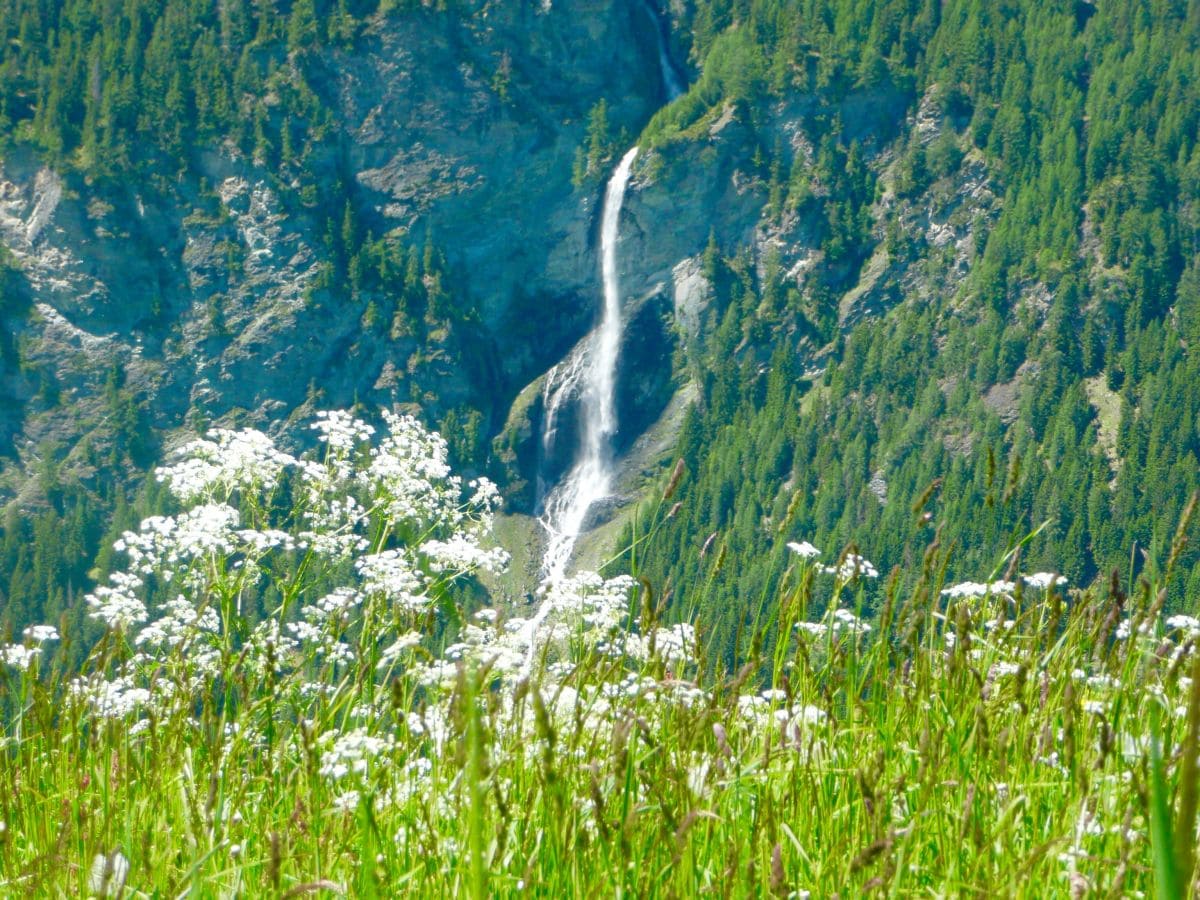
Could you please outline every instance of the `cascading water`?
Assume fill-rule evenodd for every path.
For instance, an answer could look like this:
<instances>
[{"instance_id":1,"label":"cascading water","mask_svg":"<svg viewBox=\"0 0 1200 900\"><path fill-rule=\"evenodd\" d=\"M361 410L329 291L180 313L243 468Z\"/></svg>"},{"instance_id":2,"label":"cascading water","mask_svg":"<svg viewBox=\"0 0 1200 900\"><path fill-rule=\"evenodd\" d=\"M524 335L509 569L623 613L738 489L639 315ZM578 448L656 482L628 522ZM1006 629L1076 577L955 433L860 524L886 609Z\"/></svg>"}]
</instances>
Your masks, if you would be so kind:
<instances>
[{"instance_id":1,"label":"cascading water","mask_svg":"<svg viewBox=\"0 0 1200 900\"><path fill-rule=\"evenodd\" d=\"M635 146L626 153L608 183L603 204L601 235L602 276L604 303L600 323L589 339L581 396L581 446L577 463L546 500L543 521L549 536L543 563L543 577L554 582L562 578L590 507L610 494L612 477L611 439L617 427L614 394L617 360L622 329L621 300L616 253L619 231L619 220L632 165L639 149ZM566 393L561 383L558 390L547 397L545 437L553 438L555 422Z\"/></svg>"},{"instance_id":2,"label":"cascading water","mask_svg":"<svg viewBox=\"0 0 1200 900\"><path fill-rule=\"evenodd\" d=\"M548 537L542 568L543 588L563 580L576 544L593 505L611 495L613 476L612 438L617 428L615 393L617 365L622 332L621 299L617 262L620 217L631 172L638 150L636 145L624 154L606 186L601 217L601 260L603 303L599 325L574 352L548 373L544 395L543 452L549 455L557 439L563 405L578 397L580 407L581 441L574 466L544 500L542 522ZM656 9L646 0L642 6L653 22L662 81L669 101L682 94L683 83L669 56L665 26ZM527 643L526 669L533 664L538 630L550 612L551 602L547 596L522 630Z\"/></svg>"}]
</instances>

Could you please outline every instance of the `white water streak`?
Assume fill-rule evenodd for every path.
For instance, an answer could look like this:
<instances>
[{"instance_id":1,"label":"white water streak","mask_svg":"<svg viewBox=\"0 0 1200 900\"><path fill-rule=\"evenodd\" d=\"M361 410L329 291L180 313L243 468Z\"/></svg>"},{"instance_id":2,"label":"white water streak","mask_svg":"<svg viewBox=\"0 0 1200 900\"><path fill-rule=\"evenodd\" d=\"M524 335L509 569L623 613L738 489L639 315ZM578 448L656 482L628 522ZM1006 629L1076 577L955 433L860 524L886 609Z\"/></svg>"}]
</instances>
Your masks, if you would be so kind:
<instances>
[{"instance_id":1,"label":"white water streak","mask_svg":"<svg viewBox=\"0 0 1200 900\"><path fill-rule=\"evenodd\" d=\"M613 478L612 438L617 428L615 391L617 366L622 332L620 283L616 264L620 217L631 172L638 150L636 145L625 154L606 185L601 226L601 265L604 303L600 323L589 336L585 349L550 370L544 398L543 449L549 453L558 438L558 417L580 381L581 443L575 466L545 499L542 523L549 535L542 570L544 596L535 615L524 624L521 633L527 644L525 671L530 672L537 649L537 636L552 607L548 586L563 580L578 539L593 505L611 494ZM656 26L660 70L669 100L674 100L685 90L670 60L664 27L655 8L647 2L646 9Z\"/></svg>"},{"instance_id":2,"label":"white water streak","mask_svg":"<svg viewBox=\"0 0 1200 900\"><path fill-rule=\"evenodd\" d=\"M611 441L617 427L615 396L616 370L622 331L620 286L617 268L617 248L620 216L633 162L639 149L635 146L626 153L607 184L602 215L601 236L602 275L604 302L600 323L590 337L581 393L581 444L577 463L546 500L543 522L549 534L548 545L543 564L543 577L552 581L562 580L590 508L610 494L613 474ZM557 415L557 410L548 406L546 416L551 422ZM561 389L553 398L560 403Z\"/></svg>"}]
</instances>

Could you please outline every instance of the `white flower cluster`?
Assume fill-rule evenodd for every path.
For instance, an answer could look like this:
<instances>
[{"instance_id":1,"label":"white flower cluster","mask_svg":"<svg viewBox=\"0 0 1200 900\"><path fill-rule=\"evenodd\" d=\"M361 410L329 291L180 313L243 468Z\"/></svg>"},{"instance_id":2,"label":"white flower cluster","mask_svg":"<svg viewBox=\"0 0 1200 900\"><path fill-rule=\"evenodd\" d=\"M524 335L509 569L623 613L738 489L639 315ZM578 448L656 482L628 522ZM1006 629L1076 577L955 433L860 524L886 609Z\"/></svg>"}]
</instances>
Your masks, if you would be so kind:
<instances>
[{"instance_id":1,"label":"white flower cluster","mask_svg":"<svg viewBox=\"0 0 1200 900\"><path fill-rule=\"evenodd\" d=\"M41 649L36 647L30 647L20 644L0 645L0 660L3 664L21 671L27 671L41 653Z\"/></svg>"},{"instance_id":2,"label":"white flower cluster","mask_svg":"<svg viewBox=\"0 0 1200 900\"><path fill-rule=\"evenodd\" d=\"M24 629L23 636L28 640L34 643L39 644L59 640L59 633L55 627L48 625L33 625Z\"/></svg>"},{"instance_id":3,"label":"white flower cluster","mask_svg":"<svg viewBox=\"0 0 1200 900\"><path fill-rule=\"evenodd\" d=\"M368 424L357 419L349 411L337 410L333 411L321 411L316 414L316 421L309 427L319 433L319 440L327 445L335 454L347 455L353 451L359 443L369 440L375 434L375 429Z\"/></svg>"},{"instance_id":4,"label":"white flower cluster","mask_svg":"<svg viewBox=\"0 0 1200 900\"><path fill-rule=\"evenodd\" d=\"M114 549L127 555L135 571L143 575L157 574L169 581L175 576L177 567L210 555L228 554L234 549L236 538L235 530L239 522L239 513L233 507L223 504L202 504L177 516L153 516L142 521L137 532L127 531L114 545Z\"/></svg>"},{"instance_id":5,"label":"white flower cluster","mask_svg":"<svg viewBox=\"0 0 1200 900\"><path fill-rule=\"evenodd\" d=\"M392 739L372 735L363 729L358 729L342 734L330 734L327 739L331 739L331 746L322 753L319 771L323 777L335 781L345 778L350 775L364 777L368 775L373 760L378 756L391 750L395 743Z\"/></svg>"},{"instance_id":6,"label":"white flower cluster","mask_svg":"<svg viewBox=\"0 0 1200 900\"><path fill-rule=\"evenodd\" d=\"M421 544L419 551L428 558L433 571L440 573L464 573L478 570L498 574L506 569L510 560L509 554L500 547L488 549L481 548L475 538L459 532L446 541L428 540Z\"/></svg>"},{"instance_id":7,"label":"white flower cluster","mask_svg":"<svg viewBox=\"0 0 1200 900\"><path fill-rule=\"evenodd\" d=\"M826 574L834 575L840 581L849 581L859 577L872 578L878 577L878 572L871 562L858 554L848 553L838 566L818 566L819 570Z\"/></svg>"},{"instance_id":8,"label":"white flower cluster","mask_svg":"<svg viewBox=\"0 0 1200 900\"><path fill-rule=\"evenodd\" d=\"M33 625L24 629L23 633L26 643L0 645L0 663L16 669L23 672L28 670L34 662L42 653L42 645L49 642L59 640L59 635L57 629L48 625Z\"/></svg>"},{"instance_id":9,"label":"white flower cluster","mask_svg":"<svg viewBox=\"0 0 1200 900\"><path fill-rule=\"evenodd\" d=\"M849 610L835 606L827 614L822 622L799 622L794 626L798 631L816 638L828 636L835 638L845 635L858 636L868 634L871 630L871 626L864 620Z\"/></svg>"},{"instance_id":10,"label":"white flower cluster","mask_svg":"<svg viewBox=\"0 0 1200 900\"><path fill-rule=\"evenodd\" d=\"M384 413L390 432L372 451L369 466L358 475L358 480L382 502L386 517L393 521L416 520L434 522L443 527L454 528L463 521L465 510L458 505L462 490L461 479L451 474L446 442L440 435L427 431L412 417ZM491 527L489 518L485 527ZM489 509L478 512L490 513Z\"/></svg>"},{"instance_id":11,"label":"white flower cluster","mask_svg":"<svg viewBox=\"0 0 1200 900\"><path fill-rule=\"evenodd\" d=\"M1015 585L1012 581L998 580L984 583L966 581L952 586L941 591L942 595L952 599L959 599L980 598L990 596L1010 595L1015 589Z\"/></svg>"},{"instance_id":12,"label":"white flower cluster","mask_svg":"<svg viewBox=\"0 0 1200 900\"><path fill-rule=\"evenodd\" d=\"M145 605L135 592L144 584L139 577L127 572L117 571L110 574L109 585L99 586L90 594L85 597L85 602L91 611L89 615L103 624L110 630L123 632L147 619L147 611Z\"/></svg>"},{"instance_id":13,"label":"white flower cluster","mask_svg":"<svg viewBox=\"0 0 1200 900\"><path fill-rule=\"evenodd\" d=\"M478 571L502 571L509 555L480 544L500 500L495 486L484 479L472 481L468 490L450 473L445 442L411 417L383 413L388 432L371 448L376 429L343 411L320 413L314 426L320 447L299 458L278 450L271 439L257 430L214 430L179 450L177 460L157 473L185 508L177 514L149 517L113 545L128 562L86 598L90 615L112 631L127 635L135 652L114 661L111 676L77 681L74 689L100 717L118 717L173 703L186 710L209 679L232 675L222 669L233 664L264 678L287 679L304 703L320 703L343 687L311 678L315 668L382 656L382 669L398 664L414 646L412 625L450 591L455 580ZM282 599L258 625L246 619L245 603L265 596ZM12 648L4 658L27 667L39 650ZM280 511L274 492L286 482L295 508ZM49 639L44 632L31 633L30 641ZM170 600L156 599L164 588Z\"/></svg>"},{"instance_id":14,"label":"white flower cluster","mask_svg":"<svg viewBox=\"0 0 1200 900\"><path fill-rule=\"evenodd\" d=\"M111 719L124 719L149 705L151 701L151 693L147 688L134 686L132 676L120 676L110 680L97 677L76 679L71 685L72 695L88 704L97 717Z\"/></svg>"},{"instance_id":15,"label":"white flower cluster","mask_svg":"<svg viewBox=\"0 0 1200 900\"><path fill-rule=\"evenodd\" d=\"M814 558L820 555L821 551L808 541L801 542L790 542L786 545L789 550L805 559L809 559Z\"/></svg>"},{"instance_id":16,"label":"white flower cluster","mask_svg":"<svg viewBox=\"0 0 1200 900\"><path fill-rule=\"evenodd\" d=\"M208 496L226 499L235 491L261 488L269 490L275 487L284 469L295 464L294 458L278 450L267 436L253 429L240 430L214 429L207 433L207 439L193 441L179 448L175 454L181 457L179 462L156 470L157 480L166 483L174 495L185 502Z\"/></svg>"},{"instance_id":17,"label":"white flower cluster","mask_svg":"<svg viewBox=\"0 0 1200 900\"><path fill-rule=\"evenodd\" d=\"M1035 589L1044 590L1054 587L1061 586L1067 582L1066 577L1049 572L1040 572L1030 575L1025 575L1021 576L1023 581L1029 586Z\"/></svg>"},{"instance_id":18,"label":"white flower cluster","mask_svg":"<svg viewBox=\"0 0 1200 900\"><path fill-rule=\"evenodd\" d=\"M1200 636L1200 620L1193 616L1180 614L1171 616L1167 619L1165 623L1168 629L1185 631L1193 636Z\"/></svg>"},{"instance_id":19,"label":"white flower cluster","mask_svg":"<svg viewBox=\"0 0 1200 900\"><path fill-rule=\"evenodd\" d=\"M381 595L395 606L414 611L425 611L433 601L425 592L425 579L416 569L405 550L393 549L361 557L354 565L362 580L363 593Z\"/></svg>"}]
</instances>

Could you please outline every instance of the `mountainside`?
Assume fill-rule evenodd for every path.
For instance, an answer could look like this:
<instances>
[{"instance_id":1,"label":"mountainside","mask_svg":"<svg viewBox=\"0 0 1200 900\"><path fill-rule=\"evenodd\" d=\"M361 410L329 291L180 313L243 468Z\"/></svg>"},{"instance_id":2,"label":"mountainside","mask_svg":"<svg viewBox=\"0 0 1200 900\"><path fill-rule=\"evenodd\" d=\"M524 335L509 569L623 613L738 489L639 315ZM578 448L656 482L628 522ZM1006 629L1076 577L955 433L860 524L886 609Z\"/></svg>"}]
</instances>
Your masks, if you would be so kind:
<instances>
[{"instance_id":1,"label":"mountainside","mask_svg":"<svg viewBox=\"0 0 1200 900\"><path fill-rule=\"evenodd\" d=\"M544 440L546 403L599 307L599 214L605 181L626 147L640 145L620 225L619 264L626 322L617 381L619 496L593 513L592 557L633 541L632 501L659 492L676 455L685 461L674 512L639 551L643 572L685 611L707 583L703 612L730 640L777 578L787 539L809 538L831 554L852 541L882 568L919 559L935 529L967 572L986 571L1012 541L1048 522L1024 550L1029 563L1090 583L1122 561L1153 571L1169 549L1179 513L1197 484L1200 193L1200 7L1193 3L779 2L752 0L292 4L290 8L161 0L113 10L82 0L58 7L8 0L0 23L0 238L4 245L3 485L10 503L0 563L10 575L6 614L17 622L69 608L90 579L104 532L160 502L139 476L183 435L212 423L287 423L323 407L401 405L445 432L456 460L498 478L511 511L529 515L572 463L573 442ZM1196 574L1176 587L1172 605L1200 590ZM671 73L690 82L669 104ZM574 433L574 403L556 428Z\"/></svg>"},{"instance_id":2,"label":"mountainside","mask_svg":"<svg viewBox=\"0 0 1200 900\"><path fill-rule=\"evenodd\" d=\"M411 405L448 433L458 459L485 468L487 443L519 389L553 365L590 326L596 289L596 191L571 184L577 152L592 140L597 168L611 135L637 133L664 96L650 9L638 3L576 3L556 8L482 2L438 10L417 5L316 15L307 39L303 5L278 18L247 8L202 9L167 3L109 12L82 2L50 14L33 3L5 11L4 147L0 173L0 237L7 251L3 485L24 523L10 518L7 569L26 574L16 607L51 593L50 612L69 604L61 590L76 592L91 563L37 561L21 547L31 513L52 530L72 530L71 549L90 558L119 493L175 442L210 423L276 424L331 406ZM177 80L183 99L156 93L152 86Z\"/></svg>"}]
</instances>

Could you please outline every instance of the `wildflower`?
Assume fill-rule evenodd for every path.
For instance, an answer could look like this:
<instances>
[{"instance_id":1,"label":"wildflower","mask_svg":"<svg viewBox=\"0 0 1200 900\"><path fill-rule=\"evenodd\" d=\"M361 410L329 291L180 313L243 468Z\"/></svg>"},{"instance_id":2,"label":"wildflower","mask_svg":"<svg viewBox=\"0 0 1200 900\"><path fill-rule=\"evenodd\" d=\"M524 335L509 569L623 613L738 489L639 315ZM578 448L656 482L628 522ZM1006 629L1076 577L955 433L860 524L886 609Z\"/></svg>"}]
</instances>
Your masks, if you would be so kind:
<instances>
[{"instance_id":1,"label":"wildflower","mask_svg":"<svg viewBox=\"0 0 1200 900\"><path fill-rule=\"evenodd\" d=\"M142 580L135 575L117 570L109 575L109 585L99 586L90 594L85 597L85 602L90 609L89 616L102 622L110 631L126 631L135 624L145 621L148 613L144 604L133 592L142 586Z\"/></svg>"},{"instance_id":2,"label":"wildflower","mask_svg":"<svg viewBox=\"0 0 1200 900\"><path fill-rule=\"evenodd\" d=\"M1032 575L1025 575L1021 576L1023 581L1032 588L1039 589L1044 589L1065 584L1068 580L1063 576L1048 572L1040 572Z\"/></svg>"},{"instance_id":3,"label":"wildflower","mask_svg":"<svg viewBox=\"0 0 1200 900\"><path fill-rule=\"evenodd\" d=\"M207 439L190 442L176 452L182 459L174 465L155 469L157 481L165 483L176 497L184 501L220 494L227 496L234 490L258 487L269 490L275 487L283 470L296 462L292 457L278 450L268 436L250 428L236 432L224 429L208 431Z\"/></svg>"},{"instance_id":4,"label":"wildflower","mask_svg":"<svg viewBox=\"0 0 1200 900\"><path fill-rule=\"evenodd\" d=\"M999 580L988 583L963 582L941 591L941 595L954 599L981 598L990 595L1010 594L1016 588L1013 582Z\"/></svg>"},{"instance_id":5,"label":"wildflower","mask_svg":"<svg viewBox=\"0 0 1200 900\"><path fill-rule=\"evenodd\" d=\"M509 561L509 554L501 548L486 550L482 549L474 538L460 533L453 536L447 541L431 540L425 541L419 548L420 552L428 558L434 571L439 572L451 571L465 573L480 570L491 573L499 573L505 569Z\"/></svg>"},{"instance_id":6,"label":"wildflower","mask_svg":"<svg viewBox=\"0 0 1200 900\"><path fill-rule=\"evenodd\" d=\"M1180 614L1171 616L1165 622L1167 628L1187 631L1195 634L1200 632L1200 620L1193 616Z\"/></svg>"},{"instance_id":7,"label":"wildflower","mask_svg":"<svg viewBox=\"0 0 1200 900\"><path fill-rule=\"evenodd\" d=\"M813 545L807 541L801 542L787 542L787 548L801 557L806 559L810 559L820 555L821 551Z\"/></svg>"},{"instance_id":8,"label":"wildflower","mask_svg":"<svg viewBox=\"0 0 1200 900\"><path fill-rule=\"evenodd\" d=\"M69 689L71 693L89 703L94 713L101 718L122 719L151 702L150 692L146 689L133 686L131 679L127 675L108 681L101 679L90 680L79 678L72 682Z\"/></svg>"},{"instance_id":9,"label":"wildflower","mask_svg":"<svg viewBox=\"0 0 1200 900\"><path fill-rule=\"evenodd\" d=\"M819 570L826 574L834 575L842 581L848 581L859 577L874 578L878 577L878 572L872 563L861 556L850 552L838 566L818 566Z\"/></svg>"},{"instance_id":10,"label":"wildflower","mask_svg":"<svg viewBox=\"0 0 1200 900\"><path fill-rule=\"evenodd\" d=\"M47 625L34 625L26 628L23 633L25 638L35 643L39 644L59 640L59 635L55 627Z\"/></svg>"},{"instance_id":11,"label":"wildflower","mask_svg":"<svg viewBox=\"0 0 1200 900\"><path fill-rule=\"evenodd\" d=\"M41 648L32 648L17 644L0 645L0 659L3 663L20 671L27 671L35 660L41 653Z\"/></svg>"},{"instance_id":12,"label":"wildflower","mask_svg":"<svg viewBox=\"0 0 1200 900\"><path fill-rule=\"evenodd\" d=\"M419 612L428 609L433 600L424 593L423 580L402 550L388 550L362 557L354 565L363 580L363 591L368 594L381 594L397 607Z\"/></svg>"},{"instance_id":13,"label":"wildflower","mask_svg":"<svg viewBox=\"0 0 1200 900\"><path fill-rule=\"evenodd\" d=\"M1133 627L1131 619L1122 619L1114 633L1114 638L1118 640L1124 640L1129 638L1133 632ZM1138 635L1142 637L1149 635L1153 632L1155 624L1153 621L1143 621L1137 628Z\"/></svg>"},{"instance_id":14,"label":"wildflower","mask_svg":"<svg viewBox=\"0 0 1200 900\"><path fill-rule=\"evenodd\" d=\"M318 440L328 445L331 450L346 452L352 450L359 442L368 440L376 432L373 427L359 420L346 411L320 411L316 414L317 420L309 427L319 433Z\"/></svg>"},{"instance_id":15,"label":"wildflower","mask_svg":"<svg viewBox=\"0 0 1200 900\"><path fill-rule=\"evenodd\" d=\"M392 743L390 739L371 735L361 728L339 735L333 740L331 748L322 754L319 771L322 776L335 781L340 780L349 774L366 775L371 762L375 757L389 749Z\"/></svg>"},{"instance_id":16,"label":"wildflower","mask_svg":"<svg viewBox=\"0 0 1200 900\"><path fill-rule=\"evenodd\" d=\"M992 678L1001 678L1015 676L1020 670L1020 665L1008 662L1002 661L996 663L992 666L990 674Z\"/></svg>"},{"instance_id":17,"label":"wildflower","mask_svg":"<svg viewBox=\"0 0 1200 900\"><path fill-rule=\"evenodd\" d=\"M694 657L695 645L695 630L691 624L681 623L670 627L657 629L655 635L655 643L659 654L664 661L669 664L684 664Z\"/></svg>"}]
</instances>

